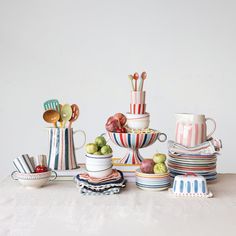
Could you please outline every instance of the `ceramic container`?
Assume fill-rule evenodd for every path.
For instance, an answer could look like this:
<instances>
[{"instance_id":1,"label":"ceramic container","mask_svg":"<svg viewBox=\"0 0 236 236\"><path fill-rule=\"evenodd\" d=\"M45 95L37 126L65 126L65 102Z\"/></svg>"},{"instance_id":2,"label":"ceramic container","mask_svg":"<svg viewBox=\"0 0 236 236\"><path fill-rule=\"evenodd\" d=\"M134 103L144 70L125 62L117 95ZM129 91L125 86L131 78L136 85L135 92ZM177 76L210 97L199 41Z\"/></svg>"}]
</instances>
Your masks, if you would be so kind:
<instances>
[{"instance_id":1,"label":"ceramic container","mask_svg":"<svg viewBox=\"0 0 236 236\"><path fill-rule=\"evenodd\" d=\"M112 165L111 167L103 170L95 171L94 171L87 169L87 171L89 175L90 176L96 178L102 178L107 176L111 174L112 172Z\"/></svg>"},{"instance_id":2,"label":"ceramic container","mask_svg":"<svg viewBox=\"0 0 236 236\"><path fill-rule=\"evenodd\" d=\"M138 103L134 103L136 104L130 104L130 113L133 114L145 114L146 110L146 104Z\"/></svg>"},{"instance_id":3,"label":"ceramic container","mask_svg":"<svg viewBox=\"0 0 236 236\"><path fill-rule=\"evenodd\" d=\"M55 180L57 176L56 172L52 171L43 172L41 173L20 173L16 171L11 174L11 177L15 180L19 181L19 183L25 187L30 188L39 188L45 185L50 181L51 181ZM53 173L53 177L52 175Z\"/></svg>"},{"instance_id":4,"label":"ceramic container","mask_svg":"<svg viewBox=\"0 0 236 236\"><path fill-rule=\"evenodd\" d=\"M141 114L140 115L136 114L126 113L127 122L127 126L132 129L145 129L149 127L150 119L150 115L149 113Z\"/></svg>"},{"instance_id":5,"label":"ceramic container","mask_svg":"<svg viewBox=\"0 0 236 236\"><path fill-rule=\"evenodd\" d=\"M187 196L196 197L194 196L203 197L212 197L213 195L212 193L208 191L206 180L203 176L194 174L187 174L185 175L179 175L175 177L173 185L173 188L171 189L172 193L178 196Z\"/></svg>"},{"instance_id":6,"label":"ceramic container","mask_svg":"<svg viewBox=\"0 0 236 236\"><path fill-rule=\"evenodd\" d=\"M212 135L215 131L216 127L216 123L214 119L210 118L206 118L205 115L200 114L200 115L196 114L180 113L181 114L176 114L176 121L175 140L176 142L188 147L193 147L202 143L206 141L211 138ZM206 123L209 119L213 124L213 129L207 135L207 127Z\"/></svg>"},{"instance_id":7,"label":"ceramic container","mask_svg":"<svg viewBox=\"0 0 236 236\"><path fill-rule=\"evenodd\" d=\"M170 184L170 180L169 175L168 173L158 174L152 174L142 173L140 169L137 169L135 173L136 179L136 186L141 189L144 190L159 191L164 190L169 188Z\"/></svg>"},{"instance_id":8,"label":"ceramic container","mask_svg":"<svg viewBox=\"0 0 236 236\"><path fill-rule=\"evenodd\" d=\"M144 91L131 91L131 104L145 104L145 98L146 92Z\"/></svg>"},{"instance_id":9,"label":"ceramic container","mask_svg":"<svg viewBox=\"0 0 236 236\"><path fill-rule=\"evenodd\" d=\"M49 135L49 150L48 167L53 170L67 170L76 169L77 167L75 152L75 150L77 150L83 147L86 142L86 135L84 131L82 130L73 131L73 129L71 128L50 128L48 129ZM83 140L84 139L80 147L74 147L74 134L75 134L80 132L83 136Z\"/></svg>"}]
</instances>

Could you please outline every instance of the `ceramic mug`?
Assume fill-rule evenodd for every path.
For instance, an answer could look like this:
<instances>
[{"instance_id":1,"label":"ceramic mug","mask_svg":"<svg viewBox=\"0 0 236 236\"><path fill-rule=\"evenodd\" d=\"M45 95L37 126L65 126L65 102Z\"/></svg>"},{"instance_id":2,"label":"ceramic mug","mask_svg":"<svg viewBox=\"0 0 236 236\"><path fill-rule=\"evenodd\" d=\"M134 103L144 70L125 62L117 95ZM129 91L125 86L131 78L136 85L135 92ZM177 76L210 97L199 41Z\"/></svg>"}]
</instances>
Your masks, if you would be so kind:
<instances>
[{"instance_id":1,"label":"ceramic mug","mask_svg":"<svg viewBox=\"0 0 236 236\"><path fill-rule=\"evenodd\" d=\"M77 150L81 148L85 145L86 141L86 135L84 131L82 130L73 131L73 129L71 128L50 128L48 129L49 133L49 150L48 167L52 169L53 170L67 170L76 169L77 167L75 152L75 150ZM74 147L74 134L79 132L82 133L84 137L84 141L80 147Z\"/></svg>"},{"instance_id":2,"label":"ceramic mug","mask_svg":"<svg viewBox=\"0 0 236 236\"><path fill-rule=\"evenodd\" d=\"M130 104L130 113L133 114L145 114L146 110L146 104L137 103L135 104Z\"/></svg>"},{"instance_id":3,"label":"ceramic mug","mask_svg":"<svg viewBox=\"0 0 236 236\"><path fill-rule=\"evenodd\" d=\"M187 147L192 147L200 144L206 141L211 138L212 135L215 131L216 127L216 123L214 119L210 118L206 118L205 115L199 114L201 115L184 113L178 113L180 114L176 114L176 122L175 141L178 143L183 145ZM210 120L213 124L213 130L207 134L207 127L206 122Z\"/></svg>"}]
</instances>

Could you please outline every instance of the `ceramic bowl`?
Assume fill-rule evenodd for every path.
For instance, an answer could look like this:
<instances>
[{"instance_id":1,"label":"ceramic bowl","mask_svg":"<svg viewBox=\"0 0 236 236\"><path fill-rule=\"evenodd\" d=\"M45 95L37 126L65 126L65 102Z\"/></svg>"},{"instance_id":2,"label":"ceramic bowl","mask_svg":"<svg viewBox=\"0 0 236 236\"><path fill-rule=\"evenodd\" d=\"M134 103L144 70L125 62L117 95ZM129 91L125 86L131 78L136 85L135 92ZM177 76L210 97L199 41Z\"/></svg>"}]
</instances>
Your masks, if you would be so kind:
<instances>
[{"instance_id":1,"label":"ceramic bowl","mask_svg":"<svg viewBox=\"0 0 236 236\"><path fill-rule=\"evenodd\" d=\"M150 119L150 115L149 113L141 114L136 114L126 113L127 123L128 127L132 129L145 129L149 127Z\"/></svg>"},{"instance_id":2,"label":"ceramic bowl","mask_svg":"<svg viewBox=\"0 0 236 236\"><path fill-rule=\"evenodd\" d=\"M170 180L169 175L168 173L158 174L152 174L142 173L140 169L137 169L135 173L136 177L136 183L137 187L141 189L146 190L158 191L168 189L170 185Z\"/></svg>"},{"instance_id":3,"label":"ceramic bowl","mask_svg":"<svg viewBox=\"0 0 236 236\"><path fill-rule=\"evenodd\" d=\"M97 171L92 171L88 169L87 170L88 173L90 177L98 178L102 178L107 176L111 174L112 172L112 166L111 166L108 168L103 170Z\"/></svg>"},{"instance_id":4,"label":"ceramic bowl","mask_svg":"<svg viewBox=\"0 0 236 236\"><path fill-rule=\"evenodd\" d=\"M105 155L95 155L87 153L85 154L86 158L95 159L99 159L99 160L103 159L107 159L112 158L113 154L112 153Z\"/></svg>"},{"instance_id":5,"label":"ceramic bowl","mask_svg":"<svg viewBox=\"0 0 236 236\"><path fill-rule=\"evenodd\" d=\"M20 173L16 171L11 174L12 179L19 181L19 183L25 187L30 188L39 188L45 185L50 181L51 181L55 180L57 176L56 172L50 170L50 171L39 173L32 173L28 174L24 173ZM53 177L52 175L53 173Z\"/></svg>"}]
</instances>

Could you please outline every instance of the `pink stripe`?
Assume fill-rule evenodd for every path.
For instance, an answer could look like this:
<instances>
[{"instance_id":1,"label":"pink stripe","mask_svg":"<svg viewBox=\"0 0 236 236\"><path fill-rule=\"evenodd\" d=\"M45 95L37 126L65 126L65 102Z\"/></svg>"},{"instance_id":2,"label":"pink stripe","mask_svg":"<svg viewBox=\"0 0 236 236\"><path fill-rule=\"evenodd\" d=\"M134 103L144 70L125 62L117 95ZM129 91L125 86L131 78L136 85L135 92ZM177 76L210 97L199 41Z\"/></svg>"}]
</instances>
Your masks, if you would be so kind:
<instances>
[{"instance_id":1,"label":"pink stripe","mask_svg":"<svg viewBox=\"0 0 236 236\"><path fill-rule=\"evenodd\" d=\"M192 125L190 125L192 124L188 125L188 131L187 142L187 146L190 147L191 146L192 136Z\"/></svg>"},{"instance_id":2,"label":"pink stripe","mask_svg":"<svg viewBox=\"0 0 236 236\"><path fill-rule=\"evenodd\" d=\"M180 137L180 144L183 144L183 136L184 128L183 124L181 124Z\"/></svg>"},{"instance_id":3,"label":"pink stripe","mask_svg":"<svg viewBox=\"0 0 236 236\"><path fill-rule=\"evenodd\" d=\"M60 129L61 135L61 139L60 137L61 145L61 151L60 160L61 158L60 162L61 160L60 164L60 168L58 169L62 169L63 161L64 157L63 159L64 144L63 146L64 142L62 129L61 131Z\"/></svg>"},{"instance_id":4,"label":"pink stripe","mask_svg":"<svg viewBox=\"0 0 236 236\"><path fill-rule=\"evenodd\" d=\"M199 129L198 124L195 124L195 145L199 144L198 143L199 132L198 129Z\"/></svg>"},{"instance_id":5,"label":"pink stripe","mask_svg":"<svg viewBox=\"0 0 236 236\"><path fill-rule=\"evenodd\" d=\"M176 132L175 141L178 142L178 138L179 128L179 123L177 123L176 130Z\"/></svg>"},{"instance_id":6,"label":"pink stripe","mask_svg":"<svg viewBox=\"0 0 236 236\"><path fill-rule=\"evenodd\" d=\"M202 124L201 127L201 142L204 142L204 124Z\"/></svg>"}]
</instances>

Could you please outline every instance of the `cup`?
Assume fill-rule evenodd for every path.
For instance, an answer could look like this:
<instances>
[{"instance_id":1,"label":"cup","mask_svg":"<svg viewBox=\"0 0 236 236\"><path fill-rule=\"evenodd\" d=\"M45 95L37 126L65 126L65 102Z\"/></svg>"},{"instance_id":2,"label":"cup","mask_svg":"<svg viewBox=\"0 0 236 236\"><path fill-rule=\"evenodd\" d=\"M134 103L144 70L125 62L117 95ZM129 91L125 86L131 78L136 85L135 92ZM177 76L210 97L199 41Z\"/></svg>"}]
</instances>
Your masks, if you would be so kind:
<instances>
[{"instance_id":1,"label":"cup","mask_svg":"<svg viewBox=\"0 0 236 236\"><path fill-rule=\"evenodd\" d=\"M13 160L13 164L19 173L34 173L34 168L31 162L30 158L28 154L24 154L18 157Z\"/></svg>"},{"instance_id":2,"label":"cup","mask_svg":"<svg viewBox=\"0 0 236 236\"><path fill-rule=\"evenodd\" d=\"M145 93L146 95L145 91L131 91L131 104L135 104L139 103L141 104L145 104Z\"/></svg>"},{"instance_id":3,"label":"cup","mask_svg":"<svg viewBox=\"0 0 236 236\"><path fill-rule=\"evenodd\" d=\"M136 103L134 104L130 104L130 113L133 114L145 114L146 110L146 104Z\"/></svg>"},{"instance_id":4,"label":"cup","mask_svg":"<svg viewBox=\"0 0 236 236\"><path fill-rule=\"evenodd\" d=\"M73 131L73 128L50 128L48 129L49 133L49 150L48 167L54 170L67 170L76 169L77 167L75 152L75 150L81 149L84 146L86 142L86 135L84 131L82 130ZM83 134L84 139L81 146L75 148L74 145L74 134L79 132Z\"/></svg>"},{"instance_id":5,"label":"cup","mask_svg":"<svg viewBox=\"0 0 236 236\"><path fill-rule=\"evenodd\" d=\"M176 121L175 140L176 142L183 145L187 147L193 147L202 143L210 139L216 128L216 123L214 119L210 118L206 118L205 115L200 114L200 115L196 114L180 113L176 115ZM207 134L207 126L206 122L210 120L213 124L213 130Z\"/></svg>"}]
</instances>

